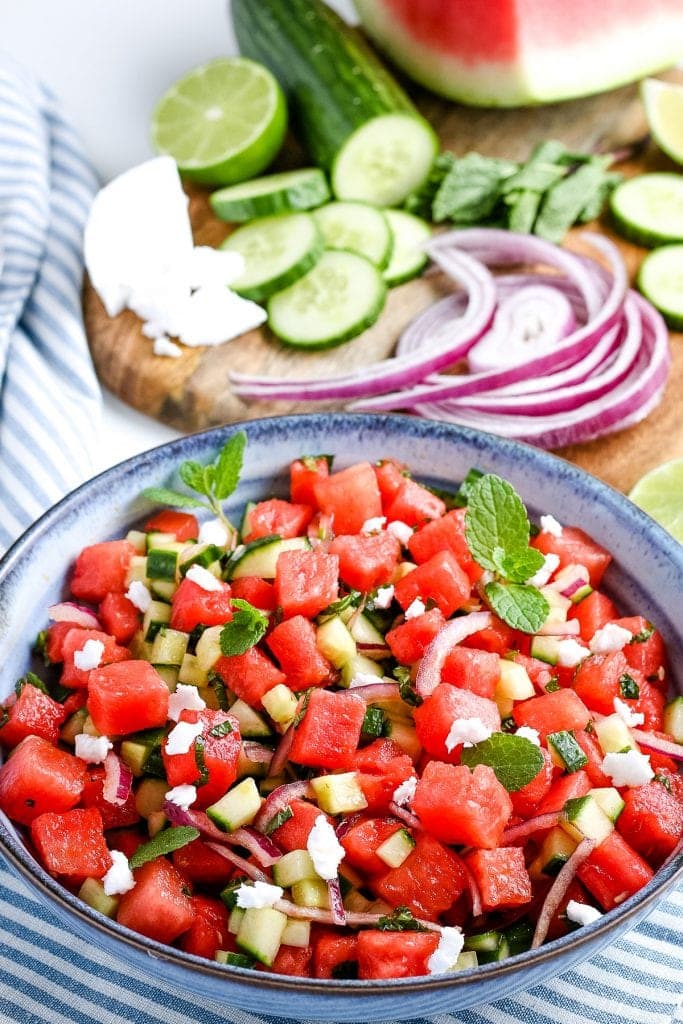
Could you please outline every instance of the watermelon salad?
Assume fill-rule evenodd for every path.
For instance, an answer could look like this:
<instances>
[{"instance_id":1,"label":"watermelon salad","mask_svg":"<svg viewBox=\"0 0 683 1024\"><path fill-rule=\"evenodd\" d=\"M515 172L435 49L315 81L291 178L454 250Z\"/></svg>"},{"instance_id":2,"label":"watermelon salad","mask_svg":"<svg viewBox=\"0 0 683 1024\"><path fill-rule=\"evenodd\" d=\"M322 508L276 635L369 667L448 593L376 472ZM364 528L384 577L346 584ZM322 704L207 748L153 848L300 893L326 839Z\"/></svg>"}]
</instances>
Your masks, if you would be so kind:
<instances>
[{"instance_id":1,"label":"watermelon salad","mask_svg":"<svg viewBox=\"0 0 683 1024\"><path fill-rule=\"evenodd\" d=\"M216 517L165 509L125 537L84 547L69 580L71 599L51 607L36 644L46 667L26 674L0 710L0 809L15 823L43 868L97 911L144 936L224 964L312 978L386 979L456 971L505 958L587 925L640 890L679 847L683 830L683 697L667 701L666 654L656 626L637 614L625 615L601 586L612 556L578 526L562 524L548 512L533 526L519 497L499 476L472 471L454 495L427 488L393 459L336 468L329 456L304 456L290 465L290 495L247 504L239 531L225 518L221 502L236 486L242 457L232 438L211 468L185 462L180 475L201 497L155 491L148 494L191 509L208 504Z\"/></svg>"}]
</instances>

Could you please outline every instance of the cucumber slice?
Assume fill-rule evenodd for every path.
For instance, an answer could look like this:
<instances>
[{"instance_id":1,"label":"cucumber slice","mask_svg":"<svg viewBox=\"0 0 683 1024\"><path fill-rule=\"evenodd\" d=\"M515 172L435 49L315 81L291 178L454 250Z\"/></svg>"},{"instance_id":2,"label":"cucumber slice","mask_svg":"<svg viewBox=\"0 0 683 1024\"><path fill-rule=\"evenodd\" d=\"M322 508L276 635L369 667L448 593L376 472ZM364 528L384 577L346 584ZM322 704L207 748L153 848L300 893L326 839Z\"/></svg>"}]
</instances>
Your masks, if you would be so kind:
<instances>
[{"instance_id":1,"label":"cucumber slice","mask_svg":"<svg viewBox=\"0 0 683 1024\"><path fill-rule=\"evenodd\" d=\"M238 555L232 559L228 567L228 579L236 579L246 576L258 576L264 579L274 579L276 574L277 560L282 552L288 550L308 550L311 546L308 538L301 537L282 539L278 536L260 538L250 544Z\"/></svg>"},{"instance_id":2,"label":"cucumber slice","mask_svg":"<svg viewBox=\"0 0 683 1024\"><path fill-rule=\"evenodd\" d=\"M438 152L439 142L433 130L425 120L410 113L390 113L373 119L360 127L344 142L335 159L331 174L332 191L338 199L357 200L381 206L396 206L424 182Z\"/></svg>"},{"instance_id":3,"label":"cucumber slice","mask_svg":"<svg viewBox=\"0 0 683 1024\"><path fill-rule=\"evenodd\" d=\"M290 212L307 210L320 206L331 197L325 174L318 168L311 167L297 170L268 175L218 190L211 195L210 204L215 214L221 219L231 222L242 222L255 218Z\"/></svg>"},{"instance_id":4,"label":"cucumber slice","mask_svg":"<svg viewBox=\"0 0 683 1024\"><path fill-rule=\"evenodd\" d=\"M415 847L415 841L405 828L401 828L381 844L375 851L377 856L390 868L398 868L410 855Z\"/></svg>"},{"instance_id":5,"label":"cucumber slice","mask_svg":"<svg viewBox=\"0 0 683 1024\"><path fill-rule=\"evenodd\" d=\"M272 297L268 303L268 318L271 329L284 342L294 347L312 350L333 347L358 335L375 322L382 311L386 296L386 286L375 266L364 258L351 252L328 251L323 253L316 266L297 282Z\"/></svg>"},{"instance_id":6,"label":"cucumber slice","mask_svg":"<svg viewBox=\"0 0 683 1024\"><path fill-rule=\"evenodd\" d=\"M594 839L599 845L614 829L614 823L602 809L594 797L587 795L582 797L569 799L563 808L560 826L574 839L579 842L584 838Z\"/></svg>"},{"instance_id":7,"label":"cucumber slice","mask_svg":"<svg viewBox=\"0 0 683 1024\"><path fill-rule=\"evenodd\" d=\"M332 815L356 813L368 806L360 784L357 771L336 774L313 778L310 783L315 793L318 805L321 810Z\"/></svg>"},{"instance_id":8,"label":"cucumber slice","mask_svg":"<svg viewBox=\"0 0 683 1024\"><path fill-rule=\"evenodd\" d=\"M610 202L613 216L619 230L626 237L640 244L651 247L672 242L683 241L683 176L671 173L651 173L641 175L624 182L613 191Z\"/></svg>"},{"instance_id":9,"label":"cucumber slice","mask_svg":"<svg viewBox=\"0 0 683 1024\"><path fill-rule=\"evenodd\" d=\"M388 286L392 287L405 282L419 275L427 264L428 258L423 246L432 235L430 224L418 217L405 211L388 209L385 213L393 238L393 246L390 260L383 273L384 279Z\"/></svg>"},{"instance_id":10,"label":"cucumber slice","mask_svg":"<svg viewBox=\"0 0 683 1024\"><path fill-rule=\"evenodd\" d=\"M683 696L677 696L667 704L664 710L664 729L672 738L674 742L683 744Z\"/></svg>"},{"instance_id":11,"label":"cucumber slice","mask_svg":"<svg viewBox=\"0 0 683 1024\"><path fill-rule=\"evenodd\" d=\"M245 259L245 270L232 285L233 289L244 297L258 302L291 285L308 272L315 265L323 251L324 242L313 218L308 213L291 213L257 219L233 232L221 245L221 249L237 252Z\"/></svg>"},{"instance_id":12,"label":"cucumber slice","mask_svg":"<svg viewBox=\"0 0 683 1024\"><path fill-rule=\"evenodd\" d=\"M683 244L662 246L648 255L642 263L638 275L637 282L639 290L662 314L668 325L675 330L683 330Z\"/></svg>"},{"instance_id":13,"label":"cucumber slice","mask_svg":"<svg viewBox=\"0 0 683 1024\"><path fill-rule=\"evenodd\" d=\"M588 759L578 743L572 731L562 730L547 735L548 749L554 764L572 774L587 765Z\"/></svg>"},{"instance_id":14,"label":"cucumber slice","mask_svg":"<svg viewBox=\"0 0 683 1024\"><path fill-rule=\"evenodd\" d=\"M283 933L287 923L287 918L285 914L270 907L246 909L242 918L236 936L237 945L245 952L267 966L271 966L279 949Z\"/></svg>"},{"instance_id":15,"label":"cucumber slice","mask_svg":"<svg viewBox=\"0 0 683 1024\"><path fill-rule=\"evenodd\" d=\"M235 786L218 801L207 807L206 812L208 817L223 831L232 832L243 826L252 822L261 807L262 800L253 778L247 777Z\"/></svg>"},{"instance_id":16,"label":"cucumber slice","mask_svg":"<svg viewBox=\"0 0 683 1024\"><path fill-rule=\"evenodd\" d=\"M332 202L315 211L313 216L323 236L326 248L334 250L347 250L365 257L381 270L387 266L391 255L393 240L388 221L383 212L364 203L356 202Z\"/></svg>"}]
</instances>

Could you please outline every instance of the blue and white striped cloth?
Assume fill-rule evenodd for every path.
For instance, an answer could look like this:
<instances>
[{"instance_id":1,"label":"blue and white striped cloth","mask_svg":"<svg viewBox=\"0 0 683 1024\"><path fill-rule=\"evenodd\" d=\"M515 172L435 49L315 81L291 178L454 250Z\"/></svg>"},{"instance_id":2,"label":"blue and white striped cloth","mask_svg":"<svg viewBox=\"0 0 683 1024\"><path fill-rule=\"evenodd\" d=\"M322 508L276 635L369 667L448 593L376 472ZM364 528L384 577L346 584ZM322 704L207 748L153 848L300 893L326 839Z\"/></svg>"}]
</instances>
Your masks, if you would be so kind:
<instances>
[{"instance_id":1,"label":"blue and white striped cloth","mask_svg":"<svg viewBox=\"0 0 683 1024\"><path fill-rule=\"evenodd\" d=\"M22 73L0 65L0 234L5 261L0 274L0 548L4 547L51 502L88 475L99 412L99 396L80 319L81 231L96 182L71 130L62 119L50 94ZM263 1019L246 1011L225 1009L200 997L170 989L65 931L63 925L0 860L0 1024L262 1024ZM432 1019L431 1024L636 1024L673 1024L683 989L681 942L683 885L660 904L648 920L590 962L524 994L453 1016L446 1013Z\"/></svg>"}]
</instances>

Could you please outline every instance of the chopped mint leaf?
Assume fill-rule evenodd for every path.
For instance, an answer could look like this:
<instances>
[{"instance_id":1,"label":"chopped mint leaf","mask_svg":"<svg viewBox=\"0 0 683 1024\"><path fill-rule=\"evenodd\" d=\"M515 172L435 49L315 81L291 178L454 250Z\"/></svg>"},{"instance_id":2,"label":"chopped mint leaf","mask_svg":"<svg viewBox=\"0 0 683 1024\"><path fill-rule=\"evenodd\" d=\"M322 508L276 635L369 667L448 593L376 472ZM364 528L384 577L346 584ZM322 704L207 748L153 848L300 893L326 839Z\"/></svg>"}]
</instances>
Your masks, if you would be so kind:
<instances>
[{"instance_id":1,"label":"chopped mint leaf","mask_svg":"<svg viewBox=\"0 0 683 1024\"><path fill-rule=\"evenodd\" d=\"M394 909L390 915L380 917L376 927L382 931L424 931L426 930L414 917L406 905L400 905Z\"/></svg>"},{"instance_id":2,"label":"chopped mint leaf","mask_svg":"<svg viewBox=\"0 0 683 1024\"><path fill-rule=\"evenodd\" d=\"M288 805L279 810L267 823L264 829L265 835L270 835L278 828L293 817L293 812L290 806Z\"/></svg>"},{"instance_id":3,"label":"chopped mint leaf","mask_svg":"<svg viewBox=\"0 0 683 1024\"><path fill-rule=\"evenodd\" d=\"M398 684L400 697L404 702L413 707L419 707L422 703L422 698L417 694L410 676L410 670L404 666L398 666L393 670L393 675Z\"/></svg>"},{"instance_id":4,"label":"chopped mint leaf","mask_svg":"<svg viewBox=\"0 0 683 1024\"><path fill-rule=\"evenodd\" d=\"M234 876L220 893L220 897L227 909L231 911L235 909L237 905L236 901L237 897L237 892L243 883L248 883L251 881L247 875Z\"/></svg>"},{"instance_id":5,"label":"chopped mint leaf","mask_svg":"<svg viewBox=\"0 0 683 1024\"><path fill-rule=\"evenodd\" d=\"M485 585L485 593L491 608L500 618L514 629L530 634L536 633L547 618L550 609L547 599L534 587L516 583L504 584L495 581Z\"/></svg>"},{"instance_id":6,"label":"chopped mint leaf","mask_svg":"<svg viewBox=\"0 0 683 1024\"><path fill-rule=\"evenodd\" d=\"M467 544L473 557L479 565L492 571L500 571L501 550L508 558L523 552L528 548L529 536L529 523L526 510L520 498L510 484L495 474L485 474L471 487L465 519Z\"/></svg>"},{"instance_id":7,"label":"chopped mint leaf","mask_svg":"<svg viewBox=\"0 0 683 1024\"><path fill-rule=\"evenodd\" d=\"M144 489L141 494L150 501L155 503L181 508L207 508L207 504L191 496L180 493L170 489L153 487Z\"/></svg>"},{"instance_id":8,"label":"chopped mint leaf","mask_svg":"<svg viewBox=\"0 0 683 1024\"><path fill-rule=\"evenodd\" d=\"M37 657L41 658L46 666L50 666L51 662L47 652L47 648L48 630L41 630L37 635L34 643L33 652Z\"/></svg>"},{"instance_id":9,"label":"chopped mint leaf","mask_svg":"<svg viewBox=\"0 0 683 1024\"><path fill-rule=\"evenodd\" d=\"M267 615L246 601L235 597L231 603L233 607L239 609L233 613L232 619L225 624L220 635L220 644L222 653L227 656L241 655L257 644L264 635L268 626L268 619Z\"/></svg>"},{"instance_id":10,"label":"chopped mint leaf","mask_svg":"<svg viewBox=\"0 0 683 1024\"><path fill-rule=\"evenodd\" d=\"M10 718L9 709L6 707L0 707L0 730L6 725Z\"/></svg>"},{"instance_id":11,"label":"chopped mint leaf","mask_svg":"<svg viewBox=\"0 0 683 1024\"><path fill-rule=\"evenodd\" d=\"M638 699L640 695L640 689L638 684L634 678L628 673L623 673L619 678L619 685L621 697L625 699Z\"/></svg>"},{"instance_id":12,"label":"chopped mint leaf","mask_svg":"<svg viewBox=\"0 0 683 1024\"><path fill-rule=\"evenodd\" d=\"M322 624L325 620L342 612L351 607L357 607L360 603L362 599L362 594L356 590L351 590L349 593L333 602L320 612L317 620Z\"/></svg>"},{"instance_id":13,"label":"chopped mint leaf","mask_svg":"<svg viewBox=\"0 0 683 1024\"><path fill-rule=\"evenodd\" d=\"M224 711L229 710L230 705L228 697L227 689L223 680L216 672L210 670L208 680L209 686L214 690L220 709Z\"/></svg>"},{"instance_id":14,"label":"chopped mint leaf","mask_svg":"<svg viewBox=\"0 0 683 1024\"><path fill-rule=\"evenodd\" d=\"M374 706L369 706L366 710L363 722L361 728L361 734L365 737L377 738L386 735L387 720L385 712L382 708Z\"/></svg>"},{"instance_id":15,"label":"chopped mint leaf","mask_svg":"<svg viewBox=\"0 0 683 1024\"><path fill-rule=\"evenodd\" d=\"M510 792L516 792L535 778L543 767L543 755L536 745L524 737L498 732L491 735L488 739L469 747L464 747L461 754L461 762L471 768L479 764L487 765L492 768L501 784Z\"/></svg>"},{"instance_id":16,"label":"chopped mint leaf","mask_svg":"<svg viewBox=\"0 0 683 1024\"><path fill-rule=\"evenodd\" d=\"M668 776L658 773L654 775L653 780L661 784L668 792L672 792L672 788L670 779Z\"/></svg>"},{"instance_id":17,"label":"chopped mint leaf","mask_svg":"<svg viewBox=\"0 0 683 1024\"><path fill-rule=\"evenodd\" d=\"M194 783L195 786L200 787L206 785L209 780L209 772L205 760L205 744L202 737L198 736L195 741L194 746L194 751L195 761L199 774Z\"/></svg>"},{"instance_id":18,"label":"chopped mint leaf","mask_svg":"<svg viewBox=\"0 0 683 1024\"><path fill-rule=\"evenodd\" d=\"M296 728L301 723L307 712L311 694L316 687L311 687L300 693L300 707L292 721L290 728Z\"/></svg>"},{"instance_id":19,"label":"chopped mint leaf","mask_svg":"<svg viewBox=\"0 0 683 1024\"><path fill-rule=\"evenodd\" d=\"M257 963L256 959L252 956L248 954L229 951L225 953L225 964L230 966L244 968L253 968Z\"/></svg>"},{"instance_id":20,"label":"chopped mint leaf","mask_svg":"<svg viewBox=\"0 0 683 1024\"><path fill-rule=\"evenodd\" d=\"M149 841L138 848L129 859L129 865L132 871L148 862L172 852L189 844L199 837L199 830L190 826L179 826L167 828L158 833Z\"/></svg>"},{"instance_id":21,"label":"chopped mint leaf","mask_svg":"<svg viewBox=\"0 0 683 1024\"><path fill-rule=\"evenodd\" d=\"M317 465L320 460L325 460L329 469L332 469L334 459L334 455L321 453L316 455L306 455L301 457L300 461L302 462L306 469L313 472L317 471L318 466Z\"/></svg>"},{"instance_id":22,"label":"chopped mint leaf","mask_svg":"<svg viewBox=\"0 0 683 1024\"><path fill-rule=\"evenodd\" d=\"M15 685L15 692L18 698L26 685L31 685L46 695L49 695L49 691L46 685L35 673L28 671L25 675L18 680Z\"/></svg>"},{"instance_id":23,"label":"chopped mint leaf","mask_svg":"<svg viewBox=\"0 0 683 1024\"><path fill-rule=\"evenodd\" d=\"M557 677L553 675L545 686L546 693L554 692L560 689L560 685L559 681Z\"/></svg>"},{"instance_id":24,"label":"chopped mint leaf","mask_svg":"<svg viewBox=\"0 0 683 1024\"><path fill-rule=\"evenodd\" d=\"M502 183L505 178L517 170L517 165L501 159L482 156L474 151L456 159L441 183L434 198L432 213L433 218L437 223L448 220L463 224L475 224L490 218L498 203Z\"/></svg>"},{"instance_id":25,"label":"chopped mint leaf","mask_svg":"<svg viewBox=\"0 0 683 1024\"><path fill-rule=\"evenodd\" d=\"M213 727L209 732L210 737L221 738L232 733L233 731L233 727L229 719L226 719Z\"/></svg>"},{"instance_id":26,"label":"chopped mint leaf","mask_svg":"<svg viewBox=\"0 0 683 1024\"><path fill-rule=\"evenodd\" d=\"M591 158L576 170L551 186L546 193L534 226L534 233L555 243L561 242L567 230L580 216L585 207L601 189L606 174L606 161L611 163L611 156Z\"/></svg>"},{"instance_id":27,"label":"chopped mint leaf","mask_svg":"<svg viewBox=\"0 0 683 1024\"><path fill-rule=\"evenodd\" d=\"M242 470L244 452L247 441L246 434L242 430L229 438L216 459L213 487L215 496L219 501L223 501L234 492L238 484Z\"/></svg>"},{"instance_id":28,"label":"chopped mint leaf","mask_svg":"<svg viewBox=\"0 0 683 1024\"><path fill-rule=\"evenodd\" d=\"M641 643L646 642L651 637L655 631L655 627L651 624L647 623L646 627L638 633L633 635L628 644Z\"/></svg>"}]
</instances>

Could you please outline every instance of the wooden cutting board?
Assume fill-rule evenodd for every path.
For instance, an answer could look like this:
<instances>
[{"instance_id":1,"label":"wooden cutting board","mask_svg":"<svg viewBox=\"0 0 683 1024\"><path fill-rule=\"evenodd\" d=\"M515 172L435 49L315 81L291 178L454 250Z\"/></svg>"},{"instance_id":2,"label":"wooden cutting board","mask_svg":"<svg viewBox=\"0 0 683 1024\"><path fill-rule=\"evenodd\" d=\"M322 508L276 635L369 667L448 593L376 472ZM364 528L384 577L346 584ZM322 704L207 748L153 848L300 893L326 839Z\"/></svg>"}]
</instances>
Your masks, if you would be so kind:
<instances>
[{"instance_id":1,"label":"wooden cutting board","mask_svg":"<svg viewBox=\"0 0 683 1024\"><path fill-rule=\"evenodd\" d=\"M153 356L151 342L142 335L138 318L128 310L110 319L88 281L84 287L84 316L92 354L101 382L128 404L185 432L228 422L267 415L342 407L335 403L245 402L230 392L229 371L261 372L274 377L302 376L319 377L342 372L390 355L402 330L417 313L453 287L440 275L429 275L393 289L379 322L357 339L329 352L305 354L283 347L266 328L253 331L216 348L185 349L179 359ZM552 106L514 110L480 110L449 103L424 92L416 92L417 105L437 129L444 147L462 155L471 150L520 160L525 159L536 142L556 137L575 150L612 150L644 138L647 128L635 85L605 94ZM597 441L560 450L560 454L626 492L645 471L667 459L683 456L683 335L672 335L673 365L663 402L644 422L635 427ZM197 244L218 245L231 228L213 216L204 190L189 186L190 215ZM649 170L679 170L652 145L645 145L639 156L620 167L627 175ZM605 217L595 228L616 240L633 277L645 251L614 236ZM304 156L290 138L280 161L282 169L302 164ZM661 76L683 82L683 71Z\"/></svg>"}]
</instances>

